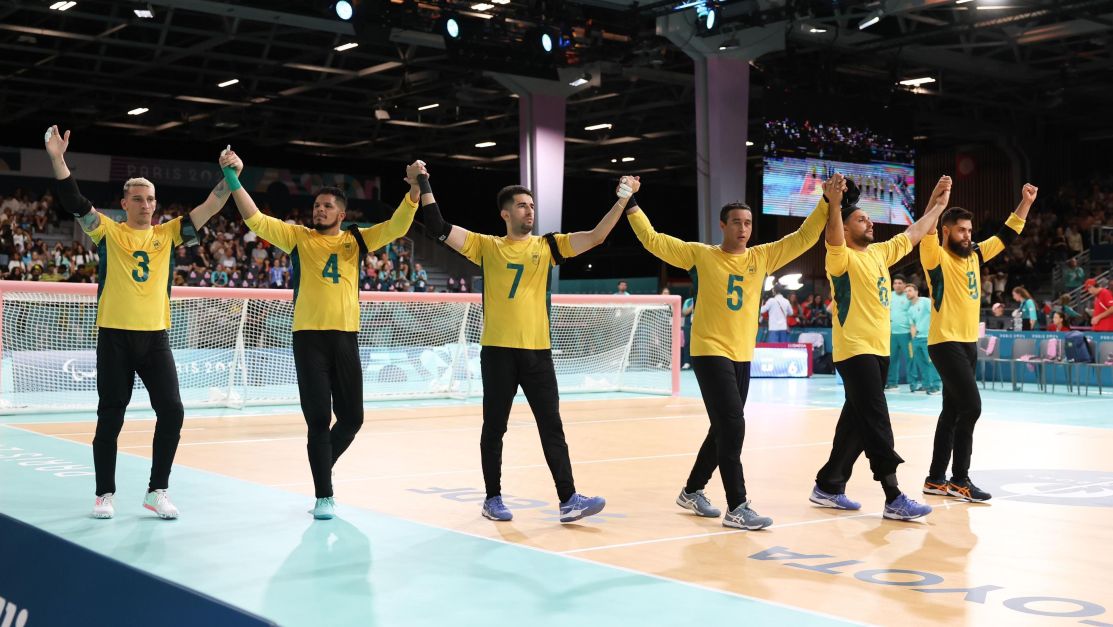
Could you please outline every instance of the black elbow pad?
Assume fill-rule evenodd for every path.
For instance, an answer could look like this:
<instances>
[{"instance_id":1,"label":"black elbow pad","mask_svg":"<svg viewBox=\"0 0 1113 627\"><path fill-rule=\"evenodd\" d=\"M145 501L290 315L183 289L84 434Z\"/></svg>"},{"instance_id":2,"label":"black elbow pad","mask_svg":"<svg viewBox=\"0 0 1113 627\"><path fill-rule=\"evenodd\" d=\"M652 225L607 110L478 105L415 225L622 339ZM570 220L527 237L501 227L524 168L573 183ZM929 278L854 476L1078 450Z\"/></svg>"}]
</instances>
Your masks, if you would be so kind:
<instances>
[{"instance_id":1,"label":"black elbow pad","mask_svg":"<svg viewBox=\"0 0 1113 627\"><path fill-rule=\"evenodd\" d=\"M87 199L81 195L75 180L72 175L65 179L54 181L53 187L60 209L76 218L81 218L90 212L93 208L92 203Z\"/></svg>"}]
</instances>

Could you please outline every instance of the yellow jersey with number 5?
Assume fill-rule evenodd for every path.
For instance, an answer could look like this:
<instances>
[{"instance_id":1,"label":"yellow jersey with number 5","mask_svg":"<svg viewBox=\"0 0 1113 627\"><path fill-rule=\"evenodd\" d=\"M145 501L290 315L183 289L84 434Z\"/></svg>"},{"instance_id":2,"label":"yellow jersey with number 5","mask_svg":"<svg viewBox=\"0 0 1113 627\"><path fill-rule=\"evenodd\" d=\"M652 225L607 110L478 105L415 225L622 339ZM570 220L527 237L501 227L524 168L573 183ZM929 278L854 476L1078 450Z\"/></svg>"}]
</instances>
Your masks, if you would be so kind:
<instances>
[{"instance_id":1,"label":"yellow jersey with number 5","mask_svg":"<svg viewBox=\"0 0 1113 627\"><path fill-rule=\"evenodd\" d=\"M98 252L98 293L97 327L141 331L167 330L170 326L170 311L169 296L172 279L173 249L182 242L181 233L182 218L175 218L147 229L134 229L123 223L116 223L102 213L97 227L87 233L96 245Z\"/></svg>"},{"instance_id":2,"label":"yellow jersey with number 5","mask_svg":"<svg viewBox=\"0 0 1113 627\"><path fill-rule=\"evenodd\" d=\"M534 350L543 350L551 348L549 311L550 271L554 263L549 245L543 236L530 236L522 240L512 240L504 236L498 237L469 232L460 253L481 267L483 279L483 310L484 318L481 345ZM553 234L561 256L567 258L575 256L568 234Z\"/></svg>"}]
</instances>

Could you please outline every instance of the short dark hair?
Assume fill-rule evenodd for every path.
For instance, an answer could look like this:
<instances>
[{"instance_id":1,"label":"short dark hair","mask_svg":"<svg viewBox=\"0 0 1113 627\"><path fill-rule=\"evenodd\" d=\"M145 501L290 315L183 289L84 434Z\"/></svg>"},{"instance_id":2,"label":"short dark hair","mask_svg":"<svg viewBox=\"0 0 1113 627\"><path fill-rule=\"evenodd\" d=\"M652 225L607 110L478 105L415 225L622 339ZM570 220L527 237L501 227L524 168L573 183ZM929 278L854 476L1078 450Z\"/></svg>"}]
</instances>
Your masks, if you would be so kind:
<instances>
[{"instance_id":1,"label":"short dark hair","mask_svg":"<svg viewBox=\"0 0 1113 627\"><path fill-rule=\"evenodd\" d=\"M326 186L319 189L314 198L324 195L332 195L337 199L338 203L341 207L346 209L347 205L347 197L344 191L337 187L333 186Z\"/></svg>"},{"instance_id":2,"label":"short dark hair","mask_svg":"<svg viewBox=\"0 0 1113 627\"><path fill-rule=\"evenodd\" d=\"M902 282L907 283L907 282L904 276L900 274L895 274L891 276L891 281L893 282L898 281L898 280Z\"/></svg>"},{"instance_id":3,"label":"short dark hair","mask_svg":"<svg viewBox=\"0 0 1113 627\"><path fill-rule=\"evenodd\" d=\"M498 192L497 199L497 206L500 211L506 208L506 204L512 204L514 196L520 194L528 194L531 198L535 198L533 193L529 188L519 185L511 185L503 188Z\"/></svg>"},{"instance_id":4,"label":"short dark hair","mask_svg":"<svg viewBox=\"0 0 1113 627\"><path fill-rule=\"evenodd\" d=\"M844 222L849 218L851 214L860 209L857 205L851 205L842 207L841 212L841 217Z\"/></svg>"},{"instance_id":5,"label":"short dark hair","mask_svg":"<svg viewBox=\"0 0 1113 627\"><path fill-rule=\"evenodd\" d=\"M972 220L973 216L972 212L960 207L955 206L946 210L942 216L940 222L940 226L950 226L955 224L960 220Z\"/></svg>"},{"instance_id":6,"label":"short dark hair","mask_svg":"<svg viewBox=\"0 0 1113 627\"><path fill-rule=\"evenodd\" d=\"M740 202L732 202L722 206L720 213L720 222L725 223L730 212L734 210L745 210L753 213L751 207L744 203Z\"/></svg>"}]
</instances>

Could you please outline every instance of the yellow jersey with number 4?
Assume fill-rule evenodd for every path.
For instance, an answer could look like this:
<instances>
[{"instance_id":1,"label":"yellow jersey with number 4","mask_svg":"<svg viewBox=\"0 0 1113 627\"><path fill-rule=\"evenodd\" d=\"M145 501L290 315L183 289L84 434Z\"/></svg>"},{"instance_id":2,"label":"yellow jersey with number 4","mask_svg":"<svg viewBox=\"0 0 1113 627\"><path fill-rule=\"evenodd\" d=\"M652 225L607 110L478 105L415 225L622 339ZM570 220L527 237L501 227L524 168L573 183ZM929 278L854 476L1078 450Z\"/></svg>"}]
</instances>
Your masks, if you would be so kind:
<instances>
[{"instance_id":1,"label":"yellow jersey with number 4","mask_svg":"<svg viewBox=\"0 0 1113 627\"><path fill-rule=\"evenodd\" d=\"M469 232L460 253L481 267L483 279L483 312L484 318L481 345L534 350L551 349L549 309L551 271L554 261L549 245L543 236L530 236L522 240L512 240L504 236L499 237ZM575 256L568 234L554 234L554 238L561 255L567 259Z\"/></svg>"},{"instance_id":2,"label":"yellow jersey with number 4","mask_svg":"<svg viewBox=\"0 0 1113 627\"><path fill-rule=\"evenodd\" d=\"M175 247L182 243L181 232L182 218L175 218L147 229L134 229L123 223L116 223L102 213L97 227L86 232L98 248L98 293L97 327L141 331L156 331L170 329L170 310L169 295L172 282L172 254Z\"/></svg>"},{"instance_id":3,"label":"yellow jersey with number 4","mask_svg":"<svg viewBox=\"0 0 1113 627\"><path fill-rule=\"evenodd\" d=\"M290 255L294 301L293 331L312 330L331 330L359 332L359 317L358 286L360 266L358 242L349 231L343 230L337 235L325 235L304 226L288 224L276 218L257 212L245 221L246 225L259 236ZM407 195L395 211L390 220L359 231L368 249L373 251L406 234L418 207Z\"/></svg>"}]
</instances>

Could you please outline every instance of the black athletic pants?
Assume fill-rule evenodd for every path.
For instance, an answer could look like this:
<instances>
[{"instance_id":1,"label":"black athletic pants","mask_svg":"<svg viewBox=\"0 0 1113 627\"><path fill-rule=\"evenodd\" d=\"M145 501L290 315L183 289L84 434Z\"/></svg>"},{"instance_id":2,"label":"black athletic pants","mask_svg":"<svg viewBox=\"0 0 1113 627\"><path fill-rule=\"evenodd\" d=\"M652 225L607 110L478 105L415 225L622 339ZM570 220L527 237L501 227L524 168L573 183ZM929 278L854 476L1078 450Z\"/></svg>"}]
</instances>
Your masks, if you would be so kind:
<instances>
[{"instance_id":1,"label":"black athletic pants","mask_svg":"<svg viewBox=\"0 0 1113 627\"><path fill-rule=\"evenodd\" d=\"M938 479L946 479L946 472L953 453L952 477L959 480L968 479L975 425L981 414L981 401L975 375L977 348L974 342L944 342L928 346L929 355L942 380L942 410L938 420L934 442L934 452L928 476Z\"/></svg>"},{"instance_id":2,"label":"black athletic pants","mask_svg":"<svg viewBox=\"0 0 1113 627\"><path fill-rule=\"evenodd\" d=\"M333 497L331 470L336 461L352 442L363 423L363 377L356 332L329 330L308 330L293 332L293 351L302 410L308 427L307 452L317 498ZM336 423L330 427L333 412L336 416Z\"/></svg>"},{"instance_id":3,"label":"black athletic pants","mask_svg":"<svg viewBox=\"0 0 1113 627\"><path fill-rule=\"evenodd\" d=\"M715 469L719 468L726 495L728 509L733 510L747 500L743 469L740 458L745 434L744 408L750 382L750 362L735 362L723 356L693 356L691 362L710 421L710 429L698 453L684 490L690 493L704 488L709 481Z\"/></svg>"},{"instance_id":4,"label":"black athletic pants","mask_svg":"<svg viewBox=\"0 0 1113 627\"><path fill-rule=\"evenodd\" d=\"M483 386L483 422L480 445L482 468L487 498L501 495L501 470L503 442L514 397L520 384L535 417L545 458L551 472L560 501L565 503L575 492L571 463L559 412L559 392L551 350L533 350L488 346L481 348L481 367Z\"/></svg>"},{"instance_id":5,"label":"black athletic pants","mask_svg":"<svg viewBox=\"0 0 1113 627\"><path fill-rule=\"evenodd\" d=\"M816 481L819 488L828 493L843 494L856 460L864 452L869 460L874 479L891 488L896 488L895 472L898 465L904 461L896 452L893 433L884 390L888 374L889 358L876 355L858 355L835 363L836 368L843 380L846 399L836 427L831 453L828 461L818 472Z\"/></svg>"},{"instance_id":6,"label":"black athletic pants","mask_svg":"<svg viewBox=\"0 0 1113 627\"><path fill-rule=\"evenodd\" d=\"M97 386L99 399L96 431L93 443L94 464L96 476L96 494L116 493L115 472L118 437L124 422L124 415L131 398L136 374L140 377L148 391L156 418L149 489L166 489L179 440L184 416L175 364L169 343L167 331L140 331L100 328L97 337Z\"/></svg>"}]
</instances>

